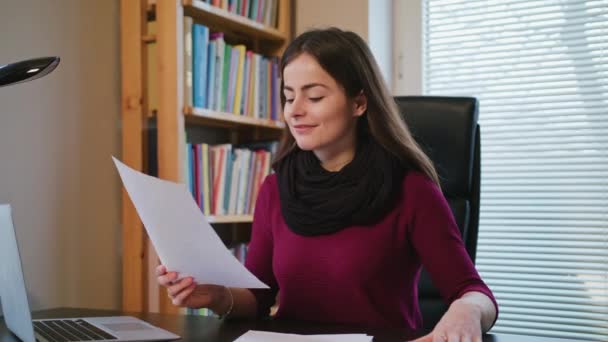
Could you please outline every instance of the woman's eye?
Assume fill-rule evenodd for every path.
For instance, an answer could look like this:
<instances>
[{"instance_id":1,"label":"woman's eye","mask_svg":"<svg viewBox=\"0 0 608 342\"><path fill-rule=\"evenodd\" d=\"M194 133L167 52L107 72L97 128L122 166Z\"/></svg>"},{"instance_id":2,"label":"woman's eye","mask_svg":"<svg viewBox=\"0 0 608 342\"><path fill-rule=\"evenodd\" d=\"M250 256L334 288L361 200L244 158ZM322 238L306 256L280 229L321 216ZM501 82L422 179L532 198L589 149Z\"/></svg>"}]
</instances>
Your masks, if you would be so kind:
<instances>
[{"instance_id":1,"label":"woman's eye","mask_svg":"<svg viewBox=\"0 0 608 342\"><path fill-rule=\"evenodd\" d=\"M293 99L286 99L286 101L285 99L286 103L291 103L295 100Z\"/></svg>"},{"instance_id":2,"label":"woman's eye","mask_svg":"<svg viewBox=\"0 0 608 342\"><path fill-rule=\"evenodd\" d=\"M312 97L314 98L309 98L310 101L314 102L318 102L322 100L324 98L322 97Z\"/></svg>"}]
</instances>

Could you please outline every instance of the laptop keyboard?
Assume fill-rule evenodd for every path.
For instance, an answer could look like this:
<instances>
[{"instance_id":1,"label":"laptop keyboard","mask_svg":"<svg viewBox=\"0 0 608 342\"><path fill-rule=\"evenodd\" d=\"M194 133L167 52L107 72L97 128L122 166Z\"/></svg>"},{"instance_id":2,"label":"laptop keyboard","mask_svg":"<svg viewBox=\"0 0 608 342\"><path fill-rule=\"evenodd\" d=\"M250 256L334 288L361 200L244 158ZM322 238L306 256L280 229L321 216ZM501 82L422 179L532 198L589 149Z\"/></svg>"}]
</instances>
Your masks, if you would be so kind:
<instances>
[{"instance_id":1,"label":"laptop keyboard","mask_svg":"<svg viewBox=\"0 0 608 342\"><path fill-rule=\"evenodd\" d=\"M33 322L35 333L47 340L51 342L84 341L109 340L116 340L116 337L104 331L81 319L75 319L73 320L53 320L35 321Z\"/></svg>"}]
</instances>

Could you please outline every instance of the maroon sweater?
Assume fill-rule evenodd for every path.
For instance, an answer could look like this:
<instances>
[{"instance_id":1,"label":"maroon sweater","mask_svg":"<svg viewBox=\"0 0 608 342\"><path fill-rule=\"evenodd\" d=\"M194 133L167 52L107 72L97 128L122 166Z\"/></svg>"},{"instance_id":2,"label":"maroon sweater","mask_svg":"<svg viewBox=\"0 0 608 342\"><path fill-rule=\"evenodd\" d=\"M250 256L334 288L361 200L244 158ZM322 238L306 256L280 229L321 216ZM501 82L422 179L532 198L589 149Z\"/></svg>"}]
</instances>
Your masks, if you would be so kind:
<instances>
[{"instance_id":1,"label":"maroon sweater","mask_svg":"<svg viewBox=\"0 0 608 342\"><path fill-rule=\"evenodd\" d=\"M329 235L307 237L296 234L287 227L282 216L276 174L266 178L260 190L255 210L251 240L246 260L246 267L262 281L269 285L272 290L254 290L260 315L267 314L279 289L279 306L277 317L292 319L348 324L372 328L394 328L415 331L422 327L422 321L417 298L417 285L422 264L426 268L446 301L450 303L470 290L484 293L496 303L492 293L480 278L466 251L450 209L439 188L421 173L410 172L405 176L402 186L403 190L396 207L374 226L353 226Z\"/></svg>"}]
</instances>

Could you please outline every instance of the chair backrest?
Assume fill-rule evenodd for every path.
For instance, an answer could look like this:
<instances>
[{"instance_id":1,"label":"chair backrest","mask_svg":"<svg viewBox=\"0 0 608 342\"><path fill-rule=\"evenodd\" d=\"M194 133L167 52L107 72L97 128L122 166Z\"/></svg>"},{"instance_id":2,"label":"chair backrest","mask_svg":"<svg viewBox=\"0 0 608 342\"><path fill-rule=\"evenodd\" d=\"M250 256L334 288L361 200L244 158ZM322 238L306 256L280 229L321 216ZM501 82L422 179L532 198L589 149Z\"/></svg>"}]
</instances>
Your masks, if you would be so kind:
<instances>
[{"instance_id":1,"label":"chair backrest","mask_svg":"<svg viewBox=\"0 0 608 342\"><path fill-rule=\"evenodd\" d=\"M424 96L401 96L395 98L403 117L415 139L433 162L438 172L442 190L451 208L461 233L468 253L474 263L476 254L479 218L480 168L480 134L478 122L478 102L475 98ZM422 313L424 327L429 330L434 327L448 307L433 284L427 272L423 269L418 288L420 309Z\"/></svg>"}]
</instances>

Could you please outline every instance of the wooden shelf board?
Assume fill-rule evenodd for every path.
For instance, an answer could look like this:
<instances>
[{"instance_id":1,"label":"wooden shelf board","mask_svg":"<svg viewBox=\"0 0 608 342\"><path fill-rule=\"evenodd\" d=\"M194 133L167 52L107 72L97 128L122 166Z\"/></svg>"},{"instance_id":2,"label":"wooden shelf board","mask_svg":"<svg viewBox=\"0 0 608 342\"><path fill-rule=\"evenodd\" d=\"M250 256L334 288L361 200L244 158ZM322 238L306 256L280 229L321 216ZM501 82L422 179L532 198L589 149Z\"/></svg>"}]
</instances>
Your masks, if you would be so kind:
<instances>
[{"instance_id":1,"label":"wooden shelf board","mask_svg":"<svg viewBox=\"0 0 608 342\"><path fill-rule=\"evenodd\" d=\"M155 43L156 43L156 35L154 34L150 34L142 36L142 41L148 44Z\"/></svg>"},{"instance_id":2,"label":"wooden shelf board","mask_svg":"<svg viewBox=\"0 0 608 342\"><path fill-rule=\"evenodd\" d=\"M223 215L221 216L208 216L207 219L209 223L250 223L254 220L252 215Z\"/></svg>"},{"instance_id":3,"label":"wooden shelf board","mask_svg":"<svg viewBox=\"0 0 608 342\"><path fill-rule=\"evenodd\" d=\"M187 120L193 120L193 122L201 121L204 124L214 125L217 127L225 127L252 126L277 130L282 131L285 127L284 123L267 119L260 119L228 113L219 112L207 109L187 107L183 110Z\"/></svg>"},{"instance_id":4,"label":"wooden shelf board","mask_svg":"<svg viewBox=\"0 0 608 342\"><path fill-rule=\"evenodd\" d=\"M282 32L278 30L240 15L235 14L221 8L211 5L200 0L183 0L185 14L202 21L208 26L212 28L216 26L233 31L236 33L243 33L249 36L255 36L262 40L273 41L279 43L284 43L288 39Z\"/></svg>"}]
</instances>

